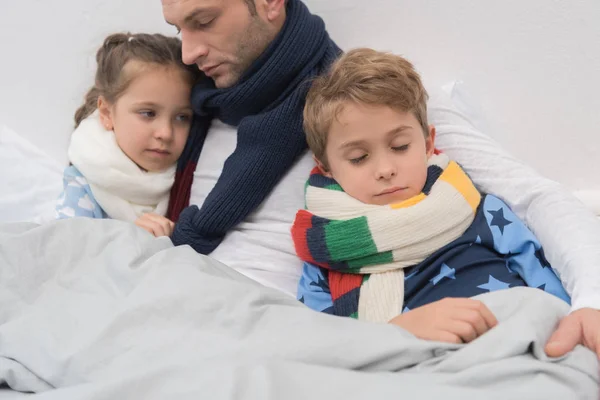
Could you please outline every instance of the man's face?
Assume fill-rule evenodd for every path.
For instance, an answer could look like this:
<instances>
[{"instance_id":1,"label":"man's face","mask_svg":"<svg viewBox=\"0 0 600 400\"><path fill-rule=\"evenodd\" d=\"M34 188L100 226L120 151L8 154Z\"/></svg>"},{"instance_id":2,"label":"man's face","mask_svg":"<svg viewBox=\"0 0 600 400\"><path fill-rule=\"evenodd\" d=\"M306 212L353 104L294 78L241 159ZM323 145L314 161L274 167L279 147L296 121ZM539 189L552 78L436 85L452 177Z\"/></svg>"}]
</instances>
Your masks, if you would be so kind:
<instances>
[{"instance_id":1,"label":"man's face","mask_svg":"<svg viewBox=\"0 0 600 400\"><path fill-rule=\"evenodd\" d=\"M175 26L180 31L182 43L183 62L190 65L194 64L209 77L213 79L217 88L226 88L235 85L246 70L262 53L277 34L280 27L273 23L272 0L256 0L256 7L250 7L245 0L162 0L163 13L167 23Z\"/></svg>"}]
</instances>

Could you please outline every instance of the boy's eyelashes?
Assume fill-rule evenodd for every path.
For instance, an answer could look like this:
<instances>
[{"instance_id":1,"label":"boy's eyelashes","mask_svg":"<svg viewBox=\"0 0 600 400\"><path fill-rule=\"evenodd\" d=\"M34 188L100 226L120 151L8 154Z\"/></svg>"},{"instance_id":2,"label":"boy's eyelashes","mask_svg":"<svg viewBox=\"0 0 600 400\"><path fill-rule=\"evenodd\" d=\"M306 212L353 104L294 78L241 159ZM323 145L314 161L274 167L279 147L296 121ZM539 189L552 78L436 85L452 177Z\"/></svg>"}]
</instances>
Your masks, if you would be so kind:
<instances>
[{"instance_id":1,"label":"boy's eyelashes","mask_svg":"<svg viewBox=\"0 0 600 400\"><path fill-rule=\"evenodd\" d=\"M353 164L359 164L366 159L368 155L366 154L363 155L359 157L353 158L348 161Z\"/></svg>"},{"instance_id":2,"label":"boy's eyelashes","mask_svg":"<svg viewBox=\"0 0 600 400\"><path fill-rule=\"evenodd\" d=\"M355 164L359 164L368 158L368 153L366 153L358 157L354 157L349 159L350 163ZM410 145L411 144L406 144L404 145L391 147L392 150L396 152L404 152L408 150Z\"/></svg>"},{"instance_id":3,"label":"boy's eyelashes","mask_svg":"<svg viewBox=\"0 0 600 400\"><path fill-rule=\"evenodd\" d=\"M392 148L394 151L398 151L402 152L408 150L409 146L409 144L407 144L405 145L392 147Z\"/></svg>"}]
</instances>

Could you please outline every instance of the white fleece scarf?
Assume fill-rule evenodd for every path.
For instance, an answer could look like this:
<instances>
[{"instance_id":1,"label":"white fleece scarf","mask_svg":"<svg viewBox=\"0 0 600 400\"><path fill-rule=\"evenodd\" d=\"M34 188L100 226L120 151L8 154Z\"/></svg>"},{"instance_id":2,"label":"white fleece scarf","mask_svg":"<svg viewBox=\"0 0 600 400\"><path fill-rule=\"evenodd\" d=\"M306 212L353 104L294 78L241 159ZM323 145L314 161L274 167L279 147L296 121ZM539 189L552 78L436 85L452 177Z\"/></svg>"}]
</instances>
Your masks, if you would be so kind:
<instances>
[{"instance_id":1,"label":"white fleece scarf","mask_svg":"<svg viewBox=\"0 0 600 400\"><path fill-rule=\"evenodd\" d=\"M113 131L105 129L101 123L98 110L81 122L72 135L68 153L69 160L81 173L86 178L95 199L108 216L113 219L135 222L139 217L146 213L153 213L165 216L167 210L171 188L174 182L176 168L176 164L161 172L145 172L138 166L122 151L118 145Z\"/></svg>"}]
</instances>

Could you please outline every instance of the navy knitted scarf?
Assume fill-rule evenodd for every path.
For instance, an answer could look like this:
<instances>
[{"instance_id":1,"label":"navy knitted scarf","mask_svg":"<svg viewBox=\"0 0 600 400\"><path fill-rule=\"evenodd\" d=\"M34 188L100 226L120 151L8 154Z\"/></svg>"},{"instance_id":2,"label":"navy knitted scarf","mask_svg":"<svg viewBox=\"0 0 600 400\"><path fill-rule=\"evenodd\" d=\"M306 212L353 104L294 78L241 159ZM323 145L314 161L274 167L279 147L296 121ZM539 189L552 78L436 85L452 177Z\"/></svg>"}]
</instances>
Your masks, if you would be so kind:
<instances>
[{"instance_id":1,"label":"navy knitted scarf","mask_svg":"<svg viewBox=\"0 0 600 400\"><path fill-rule=\"evenodd\" d=\"M288 0L286 21L280 33L266 50L233 87L220 90L205 84L196 86L192 94L192 104L197 115L194 121L186 147L180 159L167 215L177 222L172 237L175 245L189 244L200 254L208 254L215 249L228 231L242 221L259 206L294 162L307 148L303 126L303 109L310 79L324 72L337 57L341 51L329 37L322 19L311 14L301 0ZM208 130L213 117L238 127L237 146L225 163L220 177L200 209L194 205L188 207L193 174Z\"/></svg>"}]
</instances>

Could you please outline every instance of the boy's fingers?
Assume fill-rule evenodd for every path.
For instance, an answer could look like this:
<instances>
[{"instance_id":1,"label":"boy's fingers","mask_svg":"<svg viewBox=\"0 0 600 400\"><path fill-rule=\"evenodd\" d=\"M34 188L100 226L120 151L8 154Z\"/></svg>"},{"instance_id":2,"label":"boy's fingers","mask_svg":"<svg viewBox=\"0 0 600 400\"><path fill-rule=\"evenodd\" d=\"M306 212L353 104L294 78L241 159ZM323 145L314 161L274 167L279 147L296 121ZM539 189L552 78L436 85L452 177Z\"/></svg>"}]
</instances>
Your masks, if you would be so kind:
<instances>
[{"instance_id":1,"label":"boy's fingers","mask_svg":"<svg viewBox=\"0 0 600 400\"><path fill-rule=\"evenodd\" d=\"M496 318L486 305L482 302L477 300L469 299L463 299L469 302L464 303L467 307L476 311L483 317L487 325L490 329L496 326L498 322Z\"/></svg>"},{"instance_id":2,"label":"boy's fingers","mask_svg":"<svg viewBox=\"0 0 600 400\"><path fill-rule=\"evenodd\" d=\"M477 331L474 326L467 322L455 320L451 324L449 330L460 338L463 343L468 343L474 340L479 336Z\"/></svg>"},{"instance_id":3,"label":"boy's fingers","mask_svg":"<svg viewBox=\"0 0 600 400\"><path fill-rule=\"evenodd\" d=\"M453 333L448 331L443 330L441 331L436 332L429 338L427 338L427 340L431 340L448 343L459 344L463 343L462 339L457 335Z\"/></svg>"},{"instance_id":4,"label":"boy's fingers","mask_svg":"<svg viewBox=\"0 0 600 400\"><path fill-rule=\"evenodd\" d=\"M459 319L473 327L477 334L478 337L482 335L492 328L486 319L483 314L475 310L469 309L464 309L458 318Z\"/></svg>"}]
</instances>

